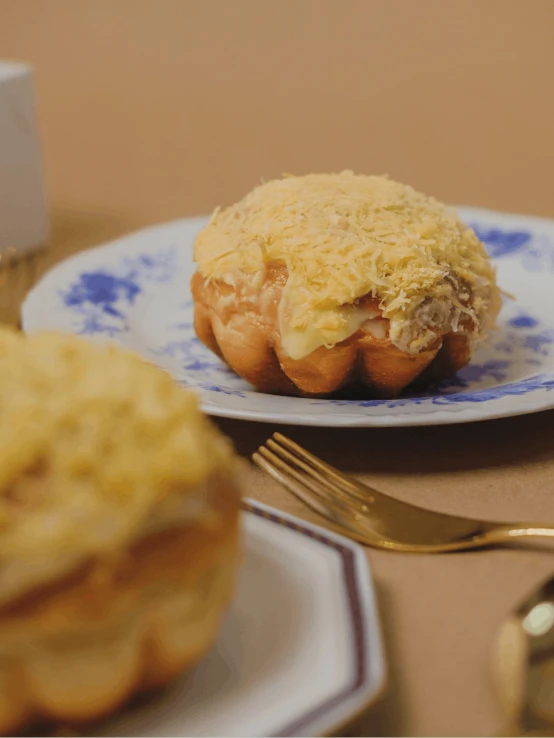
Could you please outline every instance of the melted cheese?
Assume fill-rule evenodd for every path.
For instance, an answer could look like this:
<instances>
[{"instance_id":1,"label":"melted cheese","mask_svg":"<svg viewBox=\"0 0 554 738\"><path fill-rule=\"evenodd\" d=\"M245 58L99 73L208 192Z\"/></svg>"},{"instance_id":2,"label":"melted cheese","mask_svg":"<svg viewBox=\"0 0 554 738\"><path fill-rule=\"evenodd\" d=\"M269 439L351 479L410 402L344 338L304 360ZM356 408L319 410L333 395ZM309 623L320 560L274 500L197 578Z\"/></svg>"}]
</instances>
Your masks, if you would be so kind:
<instances>
[{"instance_id":1,"label":"melted cheese","mask_svg":"<svg viewBox=\"0 0 554 738\"><path fill-rule=\"evenodd\" d=\"M259 273L270 261L285 264L289 276L283 293L280 326L282 335L295 356L305 355L312 346L336 344L358 321L344 308L366 294L379 299L382 315L390 321L390 339L405 351L416 353L435 338L437 331L458 330L462 312L473 338L480 338L494 322L501 303L494 272L481 241L447 207L405 185L380 177L356 175L348 171L340 173L289 177L262 184L236 204L224 210L216 210L208 226L198 234L195 244L195 258L202 276L232 285L239 275ZM429 302L443 307L430 312L444 315L444 325L429 324L426 318Z\"/></svg>"},{"instance_id":2,"label":"melted cheese","mask_svg":"<svg viewBox=\"0 0 554 738\"><path fill-rule=\"evenodd\" d=\"M287 356L293 359L302 359L322 346L332 347L337 343L348 338L358 331L364 324L380 314L376 309L359 307L353 305L346 305L332 311L332 318L336 318L331 329L318 327L318 321L311 321L303 325L292 325L291 321L286 318L285 313L288 307L287 302L283 299L279 306L279 323L282 347Z\"/></svg>"}]
</instances>

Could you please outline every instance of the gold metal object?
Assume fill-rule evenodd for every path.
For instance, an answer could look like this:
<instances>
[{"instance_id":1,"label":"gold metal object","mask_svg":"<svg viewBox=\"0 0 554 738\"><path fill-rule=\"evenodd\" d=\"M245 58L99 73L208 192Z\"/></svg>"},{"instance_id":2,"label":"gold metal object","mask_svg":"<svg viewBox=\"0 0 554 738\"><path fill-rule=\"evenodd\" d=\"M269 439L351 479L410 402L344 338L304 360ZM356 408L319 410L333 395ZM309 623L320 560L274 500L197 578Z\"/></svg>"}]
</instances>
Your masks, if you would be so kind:
<instances>
[{"instance_id":1,"label":"gold metal object","mask_svg":"<svg viewBox=\"0 0 554 738\"><path fill-rule=\"evenodd\" d=\"M432 553L467 550L508 543L520 538L554 538L554 525L523 523L510 524L476 520L428 510L393 498L341 473L280 433L275 433L252 457L254 462L280 482L301 501L329 521L337 531L366 545L398 551Z\"/></svg>"},{"instance_id":2,"label":"gold metal object","mask_svg":"<svg viewBox=\"0 0 554 738\"><path fill-rule=\"evenodd\" d=\"M495 645L493 663L493 677L508 717L509 725L503 735L510 736L533 735L554 735L554 576L545 582L520 604L503 622Z\"/></svg>"}]
</instances>

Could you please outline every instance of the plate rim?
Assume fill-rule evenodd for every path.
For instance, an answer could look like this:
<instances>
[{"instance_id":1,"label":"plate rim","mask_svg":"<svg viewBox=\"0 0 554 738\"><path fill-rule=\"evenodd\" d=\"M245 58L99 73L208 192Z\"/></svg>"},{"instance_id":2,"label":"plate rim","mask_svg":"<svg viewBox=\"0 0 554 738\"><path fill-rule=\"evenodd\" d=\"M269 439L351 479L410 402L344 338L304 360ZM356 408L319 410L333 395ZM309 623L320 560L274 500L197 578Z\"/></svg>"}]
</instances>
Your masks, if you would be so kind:
<instances>
[{"instance_id":1,"label":"plate rim","mask_svg":"<svg viewBox=\"0 0 554 738\"><path fill-rule=\"evenodd\" d=\"M250 422L269 423L287 426L354 429L371 428L405 428L456 425L464 425L474 423L484 423L495 420L512 418L554 410L554 396L551 402L541 402L540 407L524 409L518 408L506 408L483 415L466 407L463 415L455 414L455 407L450 411L432 411L410 415L399 415L392 413L384 413L380 415L349 415L345 413L335 416L313 415L306 413L301 416L279 414L262 411L227 408L215 405L202 399L201 406L204 412L209 416Z\"/></svg>"},{"instance_id":2,"label":"plate rim","mask_svg":"<svg viewBox=\"0 0 554 738\"><path fill-rule=\"evenodd\" d=\"M554 406L554 393L550 396L540 391L527 394L524 400L515 396L498 398L484 402L431 405L424 411L410 413L394 407L374 414L371 407L367 412L349 412L346 406L336 413L311 413L309 408L292 411L282 411L273 408L261 409L221 404L215 398L216 393L203 390L199 393L202 410L212 416L251 422L270 422L280 425L338 428L395 427L419 427L443 425L455 425L514 417L552 410ZM184 227L191 229L201 228L210 217L206 215L195 215L150 225L119 236L112 240L70 255L49 269L28 292L21 306L21 325L23 330L30 333L41 329L40 310L36 306L42 289L53 292L58 279L82 260L106 252L125 252L126 248L138 238L151 237L155 242L155 235ZM554 234L554 219L528 214L513 213L466 205L455 206L466 213L465 217L489 217L506 218L513 222L525 223L530 227L548 229ZM152 242L148 247L154 251L158 246Z\"/></svg>"},{"instance_id":3,"label":"plate rim","mask_svg":"<svg viewBox=\"0 0 554 738\"><path fill-rule=\"evenodd\" d=\"M335 532L251 498L242 498L242 511L283 527L331 549L340 557L342 565L340 577L345 587L345 599L348 605L350 618L349 626L355 657L354 669L355 681L304 714L271 734L277 738L292 738L296 736L333 735L371 708L383 695L387 687L388 673L380 616L375 588L375 582L365 549L359 544ZM334 718L332 714L342 709L342 716Z\"/></svg>"}]
</instances>

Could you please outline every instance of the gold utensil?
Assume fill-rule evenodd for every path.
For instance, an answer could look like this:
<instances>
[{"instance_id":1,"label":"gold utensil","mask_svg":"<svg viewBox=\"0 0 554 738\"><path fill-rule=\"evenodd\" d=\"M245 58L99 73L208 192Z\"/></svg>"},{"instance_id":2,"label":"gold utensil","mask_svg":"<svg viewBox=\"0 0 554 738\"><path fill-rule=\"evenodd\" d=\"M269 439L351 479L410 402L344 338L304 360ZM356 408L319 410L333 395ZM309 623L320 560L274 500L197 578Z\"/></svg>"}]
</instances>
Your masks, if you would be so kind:
<instances>
[{"instance_id":1,"label":"gold utensil","mask_svg":"<svg viewBox=\"0 0 554 738\"><path fill-rule=\"evenodd\" d=\"M493 676L509 720L508 729L502 734L508 736L535 735L554 735L554 576L544 583L511 612L503 623L495 645L493 663Z\"/></svg>"},{"instance_id":2,"label":"gold utensil","mask_svg":"<svg viewBox=\"0 0 554 738\"><path fill-rule=\"evenodd\" d=\"M328 520L338 531L366 545L406 552L442 552L466 550L507 543L520 538L554 538L554 525L523 523L509 524L477 520L431 511L393 498L343 474L279 433L275 433L252 457L254 462L280 482L302 502Z\"/></svg>"}]
</instances>

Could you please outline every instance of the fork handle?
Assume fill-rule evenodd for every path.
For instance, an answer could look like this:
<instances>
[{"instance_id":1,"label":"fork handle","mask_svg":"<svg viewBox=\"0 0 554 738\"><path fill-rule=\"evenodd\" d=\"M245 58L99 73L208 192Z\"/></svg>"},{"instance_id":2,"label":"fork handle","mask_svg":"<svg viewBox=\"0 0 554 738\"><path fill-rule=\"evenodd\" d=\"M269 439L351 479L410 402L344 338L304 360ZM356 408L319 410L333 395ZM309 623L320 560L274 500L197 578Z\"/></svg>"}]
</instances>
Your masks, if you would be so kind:
<instances>
[{"instance_id":1,"label":"fork handle","mask_svg":"<svg viewBox=\"0 0 554 738\"><path fill-rule=\"evenodd\" d=\"M501 524L490 528L484 535L487 543L508 543L516 539L527 538L536 539L534 538L554 539L554 525L548 525L532 523L523 523L518 525L510 524Z\"/></svg>"}]
</instances>

